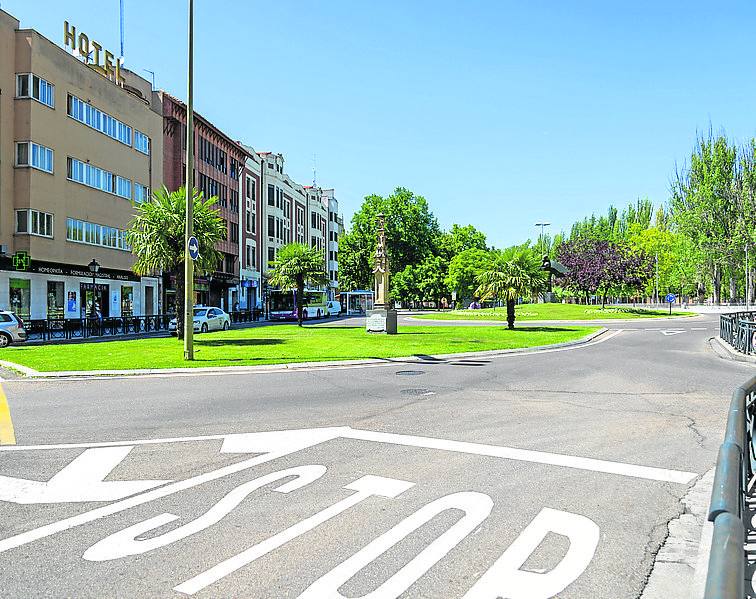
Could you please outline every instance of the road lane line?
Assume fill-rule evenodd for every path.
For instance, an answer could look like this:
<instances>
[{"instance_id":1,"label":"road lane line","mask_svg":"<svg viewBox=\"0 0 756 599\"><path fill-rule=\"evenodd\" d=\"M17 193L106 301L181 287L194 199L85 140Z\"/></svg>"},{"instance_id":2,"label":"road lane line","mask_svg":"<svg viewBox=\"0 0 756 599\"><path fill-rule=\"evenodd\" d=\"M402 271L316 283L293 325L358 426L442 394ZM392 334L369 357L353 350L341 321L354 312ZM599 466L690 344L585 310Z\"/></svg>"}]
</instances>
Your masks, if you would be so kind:
<instances>
[{"instance_id":1,"label":"road lane line","mask_svg":"<svg viewBox=\"0 0 756 599\"><path fill-rule=\"evenodd\" d=\"M355 439L431 449L435 449L500 458L607 473L663 482L686 484L696 477L696 473L673 470L562 454L467 442L454 441L427 437L354 429L350 429L339 436Z\"/></svg>"},{"instance_id":2,"label":"road lane line","mask_svg":"<svg viewBox=\"0 0 756 599\"><path fill-rule=\"evenodd\" d=\"M16 441L14 430L7 398L1 384L0 387L0 445L15 445Z\"/></svg>"}]
</instances>

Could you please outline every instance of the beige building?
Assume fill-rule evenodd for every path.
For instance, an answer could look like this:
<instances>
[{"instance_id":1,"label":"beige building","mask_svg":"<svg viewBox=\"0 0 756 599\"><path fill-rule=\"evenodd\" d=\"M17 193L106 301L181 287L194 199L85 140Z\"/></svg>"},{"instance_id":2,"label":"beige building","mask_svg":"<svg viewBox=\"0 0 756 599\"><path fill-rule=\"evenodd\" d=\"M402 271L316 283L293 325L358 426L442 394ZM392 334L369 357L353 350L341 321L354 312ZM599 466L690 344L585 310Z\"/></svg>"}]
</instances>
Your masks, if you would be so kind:
<instances>
[{"instance_id":1,"label":"beige building","mask_svg":"<svg viewBox=\"0 0 756 599\"><path fill-rule=\"evenodd\" d=\"M159 278L134 276L131 270L134 258L123 235L138 203L149 199L150 190L162 184L163 144L161 105L149 82L128 71L87 64L69 49L76 42L101 46L66 23L67 38L62 23L60 46L31 29L21 29L18 20L0 9L0 309L12 309L23 318L79 317L96 312L104 316L155 314L159 312ZM101 266L94 285L88 266L93 259ZM101 48L101 65L107 51Z\"/></svg>"}]
</instances>

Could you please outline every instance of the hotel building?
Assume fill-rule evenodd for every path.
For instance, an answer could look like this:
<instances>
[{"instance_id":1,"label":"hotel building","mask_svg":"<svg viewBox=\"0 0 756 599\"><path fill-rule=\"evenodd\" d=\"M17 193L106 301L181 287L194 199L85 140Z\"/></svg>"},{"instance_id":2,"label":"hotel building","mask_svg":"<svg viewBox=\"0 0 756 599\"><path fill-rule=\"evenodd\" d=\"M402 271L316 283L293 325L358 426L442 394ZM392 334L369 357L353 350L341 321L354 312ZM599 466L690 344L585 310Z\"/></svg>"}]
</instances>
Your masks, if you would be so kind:
<instances>
[{"instance_id":1,"label":"hotel building","mask_svg":"<svg viewBox=\"0 0 756 599\"><path fill-rule=\"evenodd\" d=\"M124 69L105 48L67 23L61 29L63 47L97 49L87 62L31 29L22 29L18 20L0 9L0 309L11 309L23 318L75 318L96 313L106 317L161 312L159 278L135 276L131 269L134 259L124 234L138 204L149 199L151 190L163 183L163 108L149 82ZM101 266L94 282L88 264L94 260Z\"/></svg>"}]
</instances>

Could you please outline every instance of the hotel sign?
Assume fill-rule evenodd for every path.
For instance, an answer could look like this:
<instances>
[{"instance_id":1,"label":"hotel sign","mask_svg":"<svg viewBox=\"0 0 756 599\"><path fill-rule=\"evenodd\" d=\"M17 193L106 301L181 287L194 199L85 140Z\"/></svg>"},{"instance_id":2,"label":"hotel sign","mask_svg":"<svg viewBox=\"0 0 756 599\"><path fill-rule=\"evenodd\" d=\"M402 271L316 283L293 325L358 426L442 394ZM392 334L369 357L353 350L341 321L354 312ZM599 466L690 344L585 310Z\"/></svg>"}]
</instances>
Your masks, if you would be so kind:
<instances>
[{"instance_id":1,"label":"hotel sign","mask_svg":"<svg viewBox=\"0 0 756 599\"><path fill-rule=\"evenodd\" d=\"M64 45L81 58L85 64L106 78L121 86L126 82L121 72L122 61L96 41L88 37L85 33L81 32L77 35L76 28L70 25L68 21L64 21Z\"/></svg>"}]
</instances>

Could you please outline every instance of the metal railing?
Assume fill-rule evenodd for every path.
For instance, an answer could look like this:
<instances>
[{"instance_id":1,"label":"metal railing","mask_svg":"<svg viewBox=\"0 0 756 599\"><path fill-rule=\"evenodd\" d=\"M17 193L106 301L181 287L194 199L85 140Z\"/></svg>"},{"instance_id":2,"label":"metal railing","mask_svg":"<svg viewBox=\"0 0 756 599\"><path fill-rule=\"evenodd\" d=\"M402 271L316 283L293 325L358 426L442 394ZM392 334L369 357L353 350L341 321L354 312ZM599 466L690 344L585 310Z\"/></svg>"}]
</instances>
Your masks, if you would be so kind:
<instances>
[{"instance_id":1,"label":"metal railing","mask_svg":"<svg viewBox=\"0 0 756 599\"><path fill-rule=\"evenodd\" d=\"M24 321L24 326L27 333L27 341L58 341L116 336L123 335L141 335L164 332L168 331L170 321L175 317L174 313L160 315L132 316L93 318L64 318L30 319ZM241 310L230 313L232 323L246 323L260 320L261 310Z\"/></svg>"},{"instance_id":2,"label":"metal railing","mask_svg":"<svg viewBox=\"0 0 756 599\"><path fill-rule=\"evenodd\" d=\"M720 315L720 338L729 344L737 351L749 355L756 354L756 311L750 311L748 312L733 312Z\"/></svg>"},{"instance_id":3,"label":"metal railing","mask_svg":"<svg viewBox=\"0 0 756 599\"><path fill-rule=\"evenodd\" d=\"M718 454L708 518L713 524L713 536L704 599L743 599L745 595L746 554L744 545L747 529L751 526L747 508L747 498L756 465L756 455L754 447L754 437L756 422L756 375L734 391L730 406L725 437Z\"/></svg>"}]
</instances>

